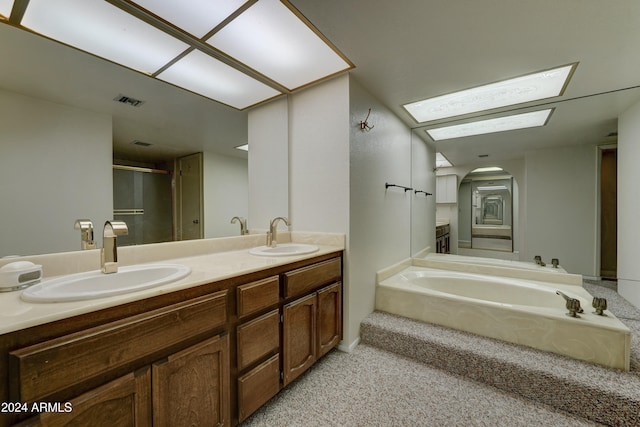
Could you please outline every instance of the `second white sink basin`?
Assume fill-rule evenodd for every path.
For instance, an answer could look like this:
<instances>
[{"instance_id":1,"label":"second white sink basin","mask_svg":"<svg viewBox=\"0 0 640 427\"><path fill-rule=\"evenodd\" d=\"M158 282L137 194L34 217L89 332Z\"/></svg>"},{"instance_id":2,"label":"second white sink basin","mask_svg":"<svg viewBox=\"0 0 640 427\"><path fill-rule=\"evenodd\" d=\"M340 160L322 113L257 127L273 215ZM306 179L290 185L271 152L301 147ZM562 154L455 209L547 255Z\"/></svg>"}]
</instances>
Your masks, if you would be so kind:
<instances>
[{"instance_id":1,"label":"second white sink basin","mask_svg":"<svg viewBox=\"0 0 640 427\"><path fill-rule=\"evenodd\" d=\"M43 281L24 290L21 295L22 299L28 302L61 302L87 300L129 293L177 281L189 275L191 271L189 267L177 264L150 264L120 267L117 273L105 274L98 270L80 273Z\"/></svg>"},{"instance_id":2,"label":"second white sink basin","mask_svg":"<svg viewBox=\"0 0 640 427\"><path fill-rule=\"evenodd\" d=\"M286 243L282 244L278 244L275 247L263 246L252 248L249 252L253 255L274 257L275 256L290 256L306 254L315 252L319 250L318 246L309 244L295 243Z\"/></svg>"}]
</instances>

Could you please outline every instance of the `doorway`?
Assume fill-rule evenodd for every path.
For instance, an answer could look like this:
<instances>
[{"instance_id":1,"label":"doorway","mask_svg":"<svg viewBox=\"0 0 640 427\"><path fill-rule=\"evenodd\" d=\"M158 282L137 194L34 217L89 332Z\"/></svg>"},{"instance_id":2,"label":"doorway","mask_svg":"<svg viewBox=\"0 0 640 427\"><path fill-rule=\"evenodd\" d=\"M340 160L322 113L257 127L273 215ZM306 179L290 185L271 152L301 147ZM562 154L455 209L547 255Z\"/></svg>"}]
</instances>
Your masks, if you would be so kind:
<instances>
[{"instance_id":1,"label":"doorway","mask_svg":"<svg viewBox=\"0 0 640 427\"><path fill-rule=\"evenodd\" d=\"M600 274L602 278L611 279L617 279L617 148L609 148L601 150L601 161L600 172L601 176L600 195L601 225L600 223Z\"/></svg>"},{"instance_id":2,"label":"doorway","mask_svg":"<svg viewBox=\"0 0 640 427\"><path fill-rule=\"evenodd\" d=\"M203 153L198 153L183 157L177 159L177 178L176 189L178 202L176 207L178 220L177 223L178 230L177 231L178 240L183 240L200 239L204 237L203 212Z\"/></svg>"}]
</instances>

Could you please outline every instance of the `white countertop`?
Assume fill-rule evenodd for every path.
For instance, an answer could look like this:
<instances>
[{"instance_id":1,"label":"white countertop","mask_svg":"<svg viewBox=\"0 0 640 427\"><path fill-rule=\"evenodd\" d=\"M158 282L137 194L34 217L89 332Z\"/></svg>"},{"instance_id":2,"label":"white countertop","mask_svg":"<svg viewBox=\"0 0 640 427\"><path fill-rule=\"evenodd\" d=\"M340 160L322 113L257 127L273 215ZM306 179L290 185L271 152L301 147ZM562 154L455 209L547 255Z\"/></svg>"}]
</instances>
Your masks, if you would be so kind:
<instances>
[{"instance_id":1,"label":"white countertop","mask_svg":"<svg viewBox=\"0 0 640 427\"><path fill-rule=\"evenodd\" d=\"M31 303L23 301L20 297L21 291L0 293L0 334L3 334L54 321L184 289L314 257L344 249L344 234L300 233L292 232L290 240L287 232L286 241L317 244L320 250L306 255L268 257L249 255L249 248L263 244L264 236L246 236L242 238L212 239L190 242L172 242L159 249L154 245L146 245L142 247L120 248L120 259L125 259L128 254L132 260L140 260L154 251L164 253L155 260L147 259L143 263L156 262L182 264L191 268L191 273L183 279L169 284L127 294L85 301L49 303ZM77 264L76 257L81 256L87 258L85 252L69 253L60 256L73 260L69 264ZM187 252L196 252L187 256L175 256L177 247L181 255ZM43 264L44 279L56 276L47 275L47 266ZM41 257L24 257L42 263ZM224 250L236 246L247 246L240 249ZM207 247L211 252L197 254ZM59 271L51 266L50 271ZM68 274L76 271L63 273Z\"/></svg>"}]
</instances>

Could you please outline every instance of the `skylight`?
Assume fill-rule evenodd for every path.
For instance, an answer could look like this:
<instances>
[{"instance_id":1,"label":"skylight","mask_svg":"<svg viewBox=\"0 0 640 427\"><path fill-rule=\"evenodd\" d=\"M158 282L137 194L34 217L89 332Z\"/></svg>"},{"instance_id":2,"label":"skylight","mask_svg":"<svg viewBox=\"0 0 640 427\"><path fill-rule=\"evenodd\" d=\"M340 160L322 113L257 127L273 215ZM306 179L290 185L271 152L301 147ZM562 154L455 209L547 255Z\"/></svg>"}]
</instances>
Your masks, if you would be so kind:
<instances>
[{"instance_id":1,"label":"skylight","mask_svg":"<svg viewBox=\"0 0 640 427\"><path fill-rule=\"evenodd\" d=\"M214 28L221 23L244 4L247 0L233 0L217 1L207 0L171 1L145 0L132 0L137 4L141 6L180 28L197 37L202 38Z\"/></svg>"},{"instance_id":2,"label":"skylight","mask_svg":"<svg viewBox=\"0 0 640 427\"><path fill-rule=\"evenodd\" d=\"M496 166L492 167L483 167L477 168L471 171L470 173L493 172L503 171L503 169L499 167L494 167Z\"/></svg>"},{"instance_id":3,"label":"skylight","mask_svg":"<svg viewBox=\"0 0 640 427\"><path fill-rule=\"evenodd\" d=\"M8 19L11 13L12 8L14 1L15 0L0 0L0 16L3 16Z\"/></svg>"},{"instance_id":4,"label":"skylight","mask_svg":"<svg viewBox=\"0 0 640 427\"><path fill-rule=\"evenodd\" d=\"M572 74L577 66L577 62L564 66L538 72L515 78L485 85L407 104L403 106L416 121L420 123L478 112L562 95Z\"/></svg>"},{"instance_id":5,"label":"skylight","mask_svg":"<svg viewBox=\"0 0 640 427\"><path fill-rule=\"evenodd\" d=\"M291 90L333 74L350 68L349 64L308 26L279 0L261 0L255 4L211 37L207 43L219 49Z\"/></svg>"},{"instance_id":6,"label":"skylight","mask_svg":"<svg viewBox=\"0 0 640 427\"><path fill-rule=\"evenodd\" d=\"M150 74L159 69L190 46L147 24L102 0L31 0L22 20L22 25L48 37L144 73Z\"/></svg>"},{"instance_id":7,"label":"skylight","mask_svg":"<svg viewBox=\"0 0 640 427\"><path fill-rule=\"evenodd\" d=\"M448 126L425 130L434 141L436 141L472 136L506 131L527 128L536 127L545 125L553 109L547 109L538 111L478 121L456 125Z\"/></svg>"},{"instance_id":8,"label":"skylight","mask_svg":"<svg viewBox=\"0 0 640 427\"><path fill-rule=\"evenodd\" d=\"M437 168L446 167L451 167L453 166L443 154L439 152L436 152L436 166Z\"/></svg>"},{"instance_id":9,"label":"skylight","mask_svg":"<svg viewBox=\"0 0 640 427\"><path fill-rule=\"evenodd\" d=\"M21 20L18 12L10 23L81 50L239 109L243 109L351 69L353 65L295 9L289 0L191 0L186 2L182 0L31 0L24 3L26 9ZM0 14L10 16L13 1L0 0Z\"/></svg>"},{"instance_id":10,"label":"skylight","mask_svg":"<svg viewBox=\"0 0 640 427\"><path fill-rule=\"evenodd\" d=\"M194 50L161 73L156 77L175 85L239 109L243 109L267 99L277 96L280 92L199 51Z\"/></svg>"}]
</instances>

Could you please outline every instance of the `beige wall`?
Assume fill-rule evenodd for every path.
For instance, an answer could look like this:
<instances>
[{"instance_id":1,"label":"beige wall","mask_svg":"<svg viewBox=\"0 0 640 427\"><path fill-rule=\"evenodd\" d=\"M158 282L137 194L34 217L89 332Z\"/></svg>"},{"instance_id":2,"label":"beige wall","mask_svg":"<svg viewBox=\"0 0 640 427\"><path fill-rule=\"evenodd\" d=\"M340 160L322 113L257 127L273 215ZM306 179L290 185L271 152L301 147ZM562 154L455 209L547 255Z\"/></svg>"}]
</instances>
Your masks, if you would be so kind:
<instances>
[{"instance_id":1,"label":"beige wall","mask_svg":"<svg viewBox=\"0 0 640 427\"><path fill-rule=\"evenodd\" d=\"M0 257L17 254L25 255L76 250L80 250L80 234L73 227L75 219L82 218L92 219L96 228L112 217L113 206L112 183L112 122L110 116L79 109L0 90L0 217L4 224L0 229ZM101 242L100 232L95 237Z\"/></svg>"},{"instance_id":2,"label":"beige wall","mask_svg":"<svg viewBox=\"0 0 640 427\"><path fill-rule=\"evenodd\" d=\"M618 146L618 244L617 252L618 260L618 289L620 294L640 309L640 264L639 260L640 250L640 190L638 186L640 179L640 169L638 165L640 158L640 101L626 111L619 119Z\"/></svg>"}]
</instances>

